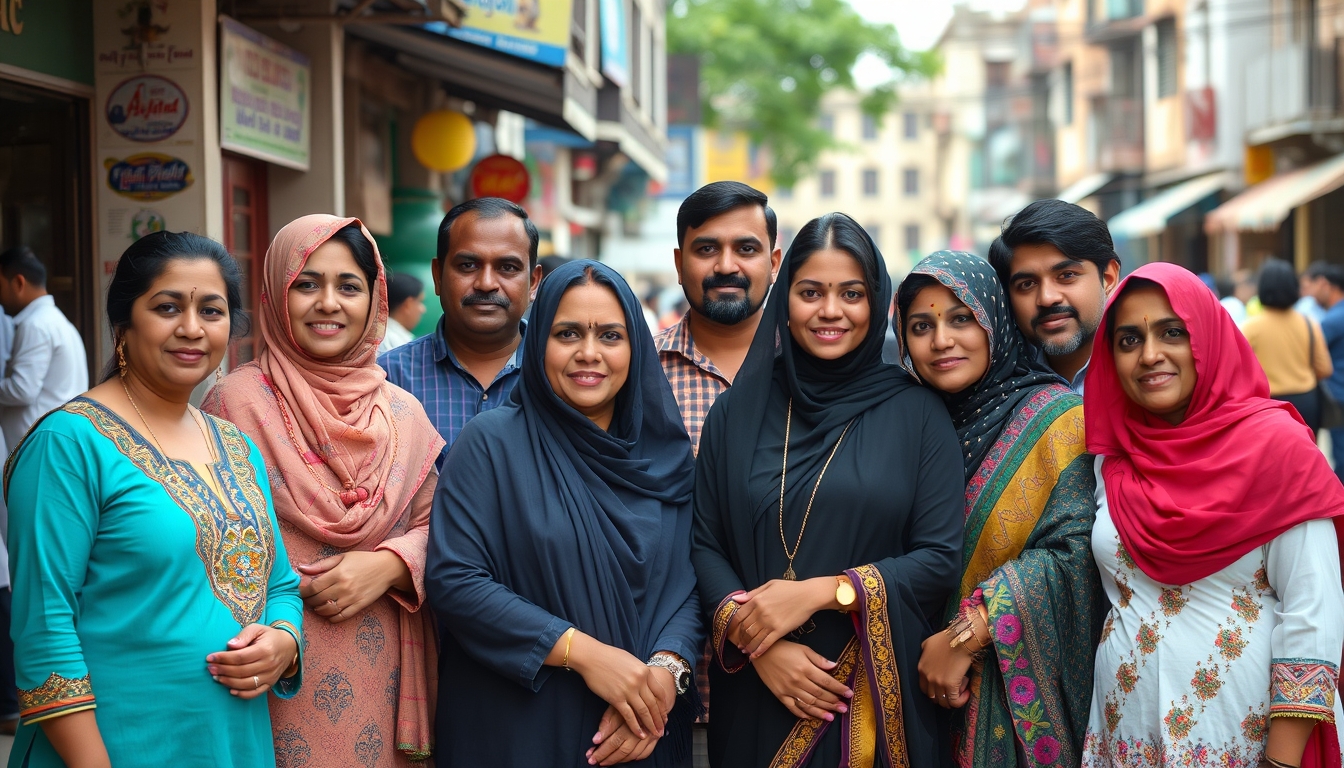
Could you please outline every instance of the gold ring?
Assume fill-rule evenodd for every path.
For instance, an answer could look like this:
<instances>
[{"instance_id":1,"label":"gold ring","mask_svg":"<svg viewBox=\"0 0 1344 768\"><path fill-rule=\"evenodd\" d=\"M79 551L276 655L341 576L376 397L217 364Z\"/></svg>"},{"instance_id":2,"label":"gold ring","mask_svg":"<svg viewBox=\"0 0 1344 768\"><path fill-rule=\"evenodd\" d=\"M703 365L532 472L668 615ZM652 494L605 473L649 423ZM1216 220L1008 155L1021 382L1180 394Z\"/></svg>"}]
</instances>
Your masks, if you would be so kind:
<instances>
[{"instance_id":1,"label":"gold ring","mask_svg":"<svg viewBox=\"0 0 1344 768\"><path fill-rule=\"evenodd\" d=\"M260 687L259 679L259 676L254 675L254 690Z\"/></svg>"}]
</instances>

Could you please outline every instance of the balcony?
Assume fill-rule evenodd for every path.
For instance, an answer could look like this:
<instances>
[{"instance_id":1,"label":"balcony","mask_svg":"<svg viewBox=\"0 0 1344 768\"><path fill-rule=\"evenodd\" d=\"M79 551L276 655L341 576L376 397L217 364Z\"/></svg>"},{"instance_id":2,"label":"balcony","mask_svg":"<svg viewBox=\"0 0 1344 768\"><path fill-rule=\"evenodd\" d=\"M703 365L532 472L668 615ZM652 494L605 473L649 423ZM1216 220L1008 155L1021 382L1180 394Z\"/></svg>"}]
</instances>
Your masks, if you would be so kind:
<instances>
[{"instance_id":1,"label":"balcony","mask_svg":"<svg viewBox=\"0 0 1344 768\"><path fill-rule=\"evenodd\" d=\"M1248 145L1260 145L1300 135L1344 132L1344 113L1341 109L1338 73L1339 60L1335 51L1296 44L1276 49L1249 61L1246 65L1243 118L1247 133L1246 138Z\"/></svg>"},{"instance_id":2,"label":"balcony","mask_svg":"<svg viewBox=\"0 0 1344 768\"><path fill-rule=\"evenodd\" d=\"M1142 172L1145 162L1143 105L1141 99L1106 96L1092 97L1089 127L1089 157L1096 171L1107 172Z\"/></svg>"},{"instance_id":3,"label":"balcony","mask_svg":"<svg viewBox=\"0 0 1344 768\"><path fill-rule=\"evenodd\" d=\"M1151 23L1151 19L1144 15L1144 0L1088 0L1087 5L1088 14L1085 35L1088 42L1094 44L1105 43L1139 35L1146 26Z\"/></svg>"}]
</instances>

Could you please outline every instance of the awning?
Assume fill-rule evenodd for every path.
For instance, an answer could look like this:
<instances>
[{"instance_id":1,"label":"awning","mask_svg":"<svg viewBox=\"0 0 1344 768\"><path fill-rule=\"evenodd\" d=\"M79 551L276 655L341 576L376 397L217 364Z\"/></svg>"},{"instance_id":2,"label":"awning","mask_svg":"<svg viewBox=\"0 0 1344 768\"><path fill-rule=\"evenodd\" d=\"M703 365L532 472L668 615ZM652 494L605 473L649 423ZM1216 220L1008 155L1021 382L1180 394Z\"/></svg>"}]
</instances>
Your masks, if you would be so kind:
<instances>
[{"instance_id":1,"label":"awning","mask_svg":"<svg viewBox=\"0 0 1344 768\"><path fill-rule=\"evenodd\" d=\"M1113 175L1109 173L1097 173L1083 178L1061 191L1056 197L1062 201L1075 204L1095 193L1112 179Z\"/></svg>"},{"instance_id":2,"label":"awning","mask_svg":"<svg viewBox=\"0 0 1344 768\"><path fill-rule=\"evenodd\" d=\"M1232 180L1227 172L1218 172L1179 183L1120 213L1110 219L1107 224L1114 239L1139 239L1160 233L1165 229L1170 218L1229 186Z\"/></svg>"},{"instance_id":3,"label":"awning","mask_svg":"<svg viewBox=\"0 0 1344 768\"><path fill-rule=\"evenodd\" d=\"M1223 232L1252 231L1266 232L1275 230L1287 217L1292 209L1344 186L1344 153L1310 166L1275 176L1248 189L1209 213L1205 219L1205 231L1211 235Z\"/></svg>"}]
</instances>

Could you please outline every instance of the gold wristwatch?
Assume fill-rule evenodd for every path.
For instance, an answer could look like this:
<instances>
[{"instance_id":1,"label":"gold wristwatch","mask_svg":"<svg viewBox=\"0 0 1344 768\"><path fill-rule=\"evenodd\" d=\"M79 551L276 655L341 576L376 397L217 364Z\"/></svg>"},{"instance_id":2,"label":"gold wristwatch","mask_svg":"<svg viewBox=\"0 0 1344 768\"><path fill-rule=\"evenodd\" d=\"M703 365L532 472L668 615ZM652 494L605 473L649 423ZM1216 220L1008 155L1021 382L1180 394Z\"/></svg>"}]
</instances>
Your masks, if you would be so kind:
<instances>
[{"instance_id":1,"label":"gold wristwatch","mask_svg":"<svg viewBox=\"0 0 1344 768\"><path fill-rule=\"evenodd\" d=\"M837 575L837 584L835 596L837 602L842 608L842 612L847 612L849 608L853 605L857 597L856 591L850 578L846 575Z\"/></svg>"}]
</instances>

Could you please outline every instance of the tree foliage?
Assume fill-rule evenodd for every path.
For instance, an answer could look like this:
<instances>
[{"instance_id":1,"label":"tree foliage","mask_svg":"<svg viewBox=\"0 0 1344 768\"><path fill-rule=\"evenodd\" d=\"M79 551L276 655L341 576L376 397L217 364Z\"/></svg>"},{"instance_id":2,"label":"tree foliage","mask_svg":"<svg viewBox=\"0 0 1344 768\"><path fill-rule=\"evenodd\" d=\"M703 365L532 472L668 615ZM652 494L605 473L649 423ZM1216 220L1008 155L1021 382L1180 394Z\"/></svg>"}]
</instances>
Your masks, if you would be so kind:
<instances>
[{"instance_id":1,"label":"tree foliage","mask_svg":"<svg viewBox=\"0 0 1344 768\"><path fill-rule=\"evenodd\" d=\"M933 54L911 52L901 44L896 30L891 24L873 24L863 19L845 0L674 0L669 7L667 31L669 52L698 55L701 66L701 91L705 124L711 127L744 130L754 141L768 149L773 162L771 174L776 183L786 188L812 171L821 152L837 145L832 136L818 126L821 98L833 88L855 89L852 69L862 54L873 54L893 69L895 80L864 95L863 111L876 117L888 112L897 100L897 86L903 78L932 74L936 64Z\"/></svg>"}]
</instances>

